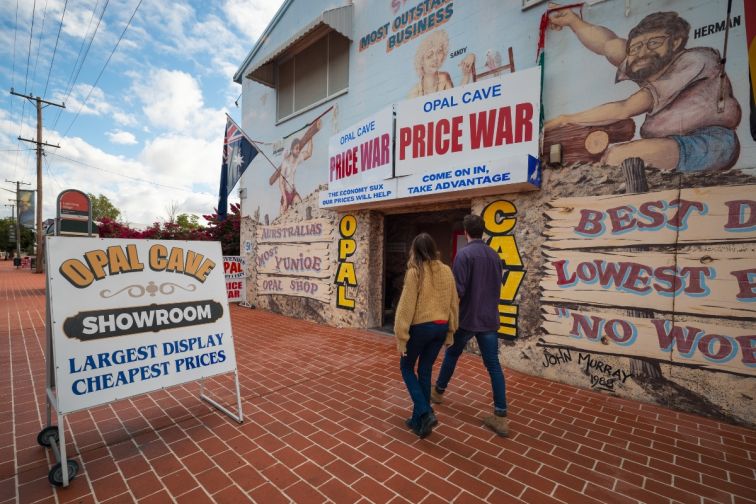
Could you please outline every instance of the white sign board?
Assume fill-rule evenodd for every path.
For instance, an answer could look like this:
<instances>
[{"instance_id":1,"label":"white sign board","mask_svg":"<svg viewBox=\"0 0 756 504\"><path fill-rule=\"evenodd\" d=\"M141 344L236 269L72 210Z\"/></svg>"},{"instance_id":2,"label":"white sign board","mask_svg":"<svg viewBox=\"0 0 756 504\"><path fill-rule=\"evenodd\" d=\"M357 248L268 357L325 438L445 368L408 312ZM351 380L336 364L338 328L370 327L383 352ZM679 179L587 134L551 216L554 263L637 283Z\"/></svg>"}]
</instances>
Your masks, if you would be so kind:
<instances>
[{"instance_id":1,"label":"white sign board","mask_svg":"<svg viewBox=\"0 0 756 504\"><path fill-rule=\"evenodd\" d=\"M246 302L246 262L244 258L240 256L223 256L223 263L227 297L229 302Z\"/></svg>"},{"instance_id":2,"label":"white sign board","mask_svg":"<svg viewBox=\"0 0 756 504\"><path fill-rule=\"evenodd\" d=\"M492 79L488 79L436 93L399 102L396 106L396 137L395 174L398 179L397 198L419 196L443 192L466 190L523 182L539 186L538 158L541 73L539 66Z\"/></svg>"},{"instance_id":3,"label":"white sign board","mask_svg":"<svg viewBox=\"0 0 756 504\"><path fill-rule=\"evenodd\" d=\"M395 185L383 183L393 176L393 107L387 107L375 114L341 131L330 138L329 145L328 190L320 192L320 207L339 206L350 202L383 200L395 197Z\"/></svg>"},{"instance_id":4,"label":"white sign board","mask_svg":"<svg viewBox=\"0 0 756 504\"><path fill-rule=\"evenodd\" d=\"M65 414L143 393L235 370L236 361L222 266L223 260L220 244L216 242L166 241L61 237L47 237L47 268L54 362L59 411Z\"/></svg>"}]
</instances>

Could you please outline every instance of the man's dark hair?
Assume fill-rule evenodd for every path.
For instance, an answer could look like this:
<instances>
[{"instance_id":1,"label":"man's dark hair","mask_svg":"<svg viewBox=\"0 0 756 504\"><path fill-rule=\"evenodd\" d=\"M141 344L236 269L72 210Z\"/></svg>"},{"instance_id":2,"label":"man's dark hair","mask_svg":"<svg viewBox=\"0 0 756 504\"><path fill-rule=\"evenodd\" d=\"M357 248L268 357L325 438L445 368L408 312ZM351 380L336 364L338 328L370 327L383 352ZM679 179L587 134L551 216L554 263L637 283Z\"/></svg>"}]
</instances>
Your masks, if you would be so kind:
<instances>
[{"instance_id":1,"label":"man's dark hair","mask_svg":"<svg viewBox=\"0 0 756 504\"><path fill-rule=\"evenodd\" d=\"M469 214L464 217L463 222L463 226L465 231L469 236L470 238L477 239L481 238L485 228L483 220L481 216L473 214Z\"/></svg>"},{"instance_id":2,"label":"man's dark hair","mask_svg":"<svg viewBox=\"0 0 756 504\"><path fill-rule=\"evenodd\" d=\"M296 138L292 141L292 142L290 146L290 151L292 151L299 146L300 146L301 142L300 139Z\"/></svg>"},{"instance_id":3,"label":"man's dark hair","mask_svg":"<svg viewBox=\"0 0 756 504\"><path fill-rule=\"evenodd\" d=\"M630 43L635 37L653 31L662 30L669 34L672 39L682 39L682 43L678 49L678 51L685 48L689 36L690 24L675 12L656 12L643 18L629 33L626 44L626 51L629 50Z\"/></svg>"}]
</instances>

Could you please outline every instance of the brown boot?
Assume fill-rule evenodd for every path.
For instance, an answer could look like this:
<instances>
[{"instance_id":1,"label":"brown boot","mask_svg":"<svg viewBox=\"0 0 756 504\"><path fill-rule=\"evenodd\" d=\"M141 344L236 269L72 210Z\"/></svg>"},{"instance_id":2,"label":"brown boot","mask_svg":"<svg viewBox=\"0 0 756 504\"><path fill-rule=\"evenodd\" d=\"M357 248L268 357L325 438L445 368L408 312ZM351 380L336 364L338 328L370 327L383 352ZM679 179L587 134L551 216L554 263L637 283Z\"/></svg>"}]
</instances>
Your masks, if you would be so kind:
<instances>
[{"instance_id":1,"label":"brown boot","mask_svg":"<svg viewBox=\"0 0 756 504\"><path fill-rule=\"evenodd\" d=\"M431 402L437 404L442 404L443 402L443 397L441 393L437 392L436 388L432 386L431 391Z\"/></svg>"},{"instance_id":2,"label":"brown boot","mask_svg":"<svg viewBox=\"0 0 756 504\"><path fill-rule=\"evenodd\" d=\"M483 418L483 423L497 434L503 437L508 437L508 421L506 417L502 416L495 415L491 415Z\"/></svg>"}]
</instances>

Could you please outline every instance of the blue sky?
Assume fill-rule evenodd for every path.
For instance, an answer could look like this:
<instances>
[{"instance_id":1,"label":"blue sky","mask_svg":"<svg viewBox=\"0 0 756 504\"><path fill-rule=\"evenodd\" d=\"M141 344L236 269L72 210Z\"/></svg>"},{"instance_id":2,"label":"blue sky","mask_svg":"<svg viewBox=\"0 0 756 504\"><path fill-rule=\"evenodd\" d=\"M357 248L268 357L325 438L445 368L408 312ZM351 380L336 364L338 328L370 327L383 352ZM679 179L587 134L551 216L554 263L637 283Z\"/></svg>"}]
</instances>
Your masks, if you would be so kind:
<instances>
[{"instance_id":1,"label":"blue sky","mask_svg":"<svg viewBox=\"0 0 756 504\"><path fill-rule=\"evenodd\" d=\"M107 196L122 212L123 220L140 227L167 218L171 206L181 213L209 214L216 205L226 111L239 123L241 110L234 105L242 90L231 78L281 4L283 0L222 0L206 1L168 0L0 0L0 187L14 189L5 179L29 182L36 189L36 162L32 144L17 141L17 137L36 138L36 112L32 102L10 94L10 89L67 105L65 111L49 105L43 110L44 142L61 145L61 149L47 148L43 168L44 218L55 217L55 199L61 190L71 188ZM0 191L0 204L10 204L11 192ZM0 217L10 216L11 208L0 205ZM133 14L131 22L119 43L119 39Z\"/></svg>"}]
</instances>

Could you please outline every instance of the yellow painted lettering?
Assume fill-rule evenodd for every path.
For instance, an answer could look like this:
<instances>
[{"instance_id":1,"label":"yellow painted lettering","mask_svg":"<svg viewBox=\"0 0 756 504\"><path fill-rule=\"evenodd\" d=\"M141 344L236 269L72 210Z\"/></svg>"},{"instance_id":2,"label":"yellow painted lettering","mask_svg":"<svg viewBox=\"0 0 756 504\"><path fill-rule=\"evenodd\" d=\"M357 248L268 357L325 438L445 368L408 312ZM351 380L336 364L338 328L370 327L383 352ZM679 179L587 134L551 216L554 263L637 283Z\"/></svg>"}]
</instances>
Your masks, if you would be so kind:
<instances>
[{"instance_id":1,"label":"yellow painted lettering","mask_svg":"<svg viewBox=\"0 0 756 504\"><path fill-rule=\"evenodd\" d=\"M500 326L499 331L498 329L498 334L500 334L508 336L516 336L517 334L517 329L516 327L504 326Z\"/></svg>"},{"instance_id":2,"label":"yellow painted lettering","mask_svg":"<svg viewBox=\"0 0 756 504\"><path fill-rule=\"evenodd\" d=\"M167 265L165 270L169 272L173 272L184 273L184 252L182 248L178 247L173 247L170 252Z\"/></svg>"},{"instance_id":3,"label":"yellow painted lettering","mask_svg":"<svg viewBox=\"0 0 756 504\"><path fill-rule=\"evenodd\" d=\"M83 255L89 267L89 269L97 280L103 279L106 275L104 267L108 264L108 258L106 252L98 249L87 252Z\"/></svg>"},{"instance_id":4,"label":"yellow painted lettering","mask_svg":"<svg viewBox=\"0 0 756 504\"><path fill-rule=\"evenodd\" d=\"M513 301L521 284L525 274L525 271L513 271L509 270L505 272L505 278L500 291L500 300L505 301Z\"/></svg>"},{"instance_id":5,"label":"yellow painted lettering","mask_svg":"<svg viewBox=\"0 0 756 504\"><path fill-rule=\"evenodd\" d=\"M345 215L341 220L339 226L339 230L342 237L347 238L351 237L356 231L357 222L355 217L351 215Z\"/></svg>"},{"instance_id":6,"label":"yellow painted lettering","mask_svg":"<svg viewBox=\"0 0 756 504\"><path fill-rule=\"evenodd\" d=\"M341 308L354 309L355 305L355 300L347 297L346 292L346 285L339 285L337 289L337 306Z\"/></svg>"},{"instance_id":7,"label":"yellow painted lettering","mask_svg":"<svg viewBox=\"0 0 756 504\"><path fill-rule=\"evenodd\" d=\"M130 271L130 264L125 252L121 246L112 246L108 247L109 273L113 275Z\"/></svg>"},{"instance_id":8,"label":"yellow painted lettering","mask_svg":"<svg viewBox=\"0 0 756 504\"><path fill-rule=\"evenodd\" d=\"M356 241L352 239L340 239L339 242L339 248L338 259L343 261L348 257L352 255L356 250Z\"/></svg>"},{"instance_id":9,"label":"yellow painted lettering","mask_svg":"<svg viewBox=\"0 0 756 504\"><path fill-rule=\"evenodd\" d=\"M95 277L86 265L77 259L67 259L59 268L60 273L73 285L78 288L85 288L90 285L94 281Z\"/></svg>"},{"instance_id":10,"label":"yellow painted lettering","mask_svg":"<svg viewBox=\"0 0 756 504\"><path fill-rule=\"evenodd\" d=\"M348 285L357 285L356 276L354 269L354 264L350 262L343 262L339 264L336 276L336 283L345 283Z\"/></svg>"},{"instance_id":11,"label":"yellow painted lettering","mask_svg":"<svg viewBox=\"0 0 756 504\"><path fill-rule=\"evenodd\" d=\"M155 244L150 248L149 255L149 262L150 268L154 271L161 271L165 269L167 263L166 259L167 255L167 248L163 245L159 244Z\"/></svg>"},{"instance_id":12,"label":"yellow painted lettering","mask_svg":"<svg viewBox=\"0 0 756 504\"><path fill-rule=\"evenodd\" d=\"M484 210L482 216L487 233L493 235L498 235L506 233L512 230L516 223L515 216L517 212L516 207L509 201L500 200L490 203Z\"/></svg>"},{"instance_id":13,"label":"yellow painted lettering","mask_svg":"<svg viewBox=\"0 0 756 504\"><path fill-rule=\"evenodd\" d=\"M489 245L499 256L505 265L512 267L519 267L523 266L522 260L514 236L512 235L502 235L498 236L493 236L490 240Z\"/></svg>"},{"instance_id":14,"label":"yellow painted lettering","mask_svg":"<svg viewBox=\"0 0 756 504\"><path fill-rule=\"evenodd\" d=\"M126 248L129 259L129 266L131 271L143 271L145 265L139 261L138 256L138 252L135 244L129 244Z\"/></svg>"},{"instance_id":15,"label":"yellow painted lettering","mask_svg":"<svg viewBox=\"0 0 756 504\"><path fill-rule=\"evenodd\" d=\"M204 263L200 267L197 272L193 276L199 280L200 282L204 283L208 276L215 266L215 262L209 259L205 259Z\"/></svg>"},{"instance_id":16,"label":"yellow painted lettering","mask_svg":"<svg viewBox=\"0 0 756 504\"><path fill-rule=\"evenodd\" d=\"M199 268L205 255L197 253L190 250L187 252L185 268L184 270L185 274L194 276Z\"/></svg>"}]
</instances>

